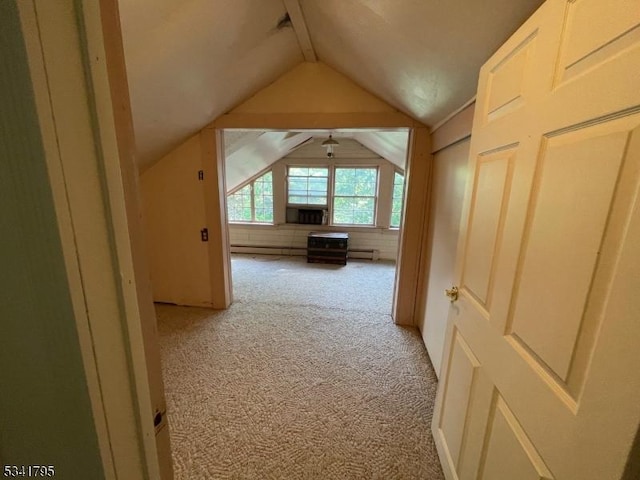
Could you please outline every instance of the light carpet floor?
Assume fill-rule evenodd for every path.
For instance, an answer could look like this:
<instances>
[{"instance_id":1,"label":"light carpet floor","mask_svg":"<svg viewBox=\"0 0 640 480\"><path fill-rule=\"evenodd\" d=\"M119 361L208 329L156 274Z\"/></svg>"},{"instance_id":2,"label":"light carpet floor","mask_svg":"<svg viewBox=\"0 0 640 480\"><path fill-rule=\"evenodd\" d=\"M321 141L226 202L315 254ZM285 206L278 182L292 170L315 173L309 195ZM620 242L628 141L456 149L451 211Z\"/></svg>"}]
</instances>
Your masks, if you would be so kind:
<instances>
[{"instance_id":1,"label":"light carpet floor","mask_svg":"<svg viewBox=\"0 0 640 480\"><path fill-rule=\"evenodd\" d=\"M305 263L303 258L285 258L233 256L234 303L230 309L218 312L206 309L163 305L157 306L175 476L177 480L224 479L444 479L429 427L437 381L417 329L396 326L389 315L394 275L393 264L351 261L344 267Z\"/></svg>"}]
</instances>

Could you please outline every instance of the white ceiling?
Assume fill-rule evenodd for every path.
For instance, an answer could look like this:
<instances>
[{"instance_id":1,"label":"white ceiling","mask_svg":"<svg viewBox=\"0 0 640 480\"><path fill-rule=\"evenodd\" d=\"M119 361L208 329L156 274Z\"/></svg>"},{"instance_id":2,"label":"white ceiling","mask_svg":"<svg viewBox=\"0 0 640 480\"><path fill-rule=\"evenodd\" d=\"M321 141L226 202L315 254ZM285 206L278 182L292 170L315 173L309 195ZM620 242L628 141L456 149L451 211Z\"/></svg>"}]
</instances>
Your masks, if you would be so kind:
<instances>
[{"instance_id":1,"label":"white ceiling","mask_svg":"<svg viewBox=\"0 0 640 480\"><path fill-rule=\"evenodd\" d=\"M312 138L312 133L285 132L279 131L267 132L241 131L232 133L231 142L227 139L229 132L225 132L225 174L227 191L233 190L244 182L268 167ZM240 140L233 142L234 134L239 135ZM253 137L257 132L258 136L251 140L247 141Z\"/></svg>"},{"instance_id":2,"label":"white ceiling","mask_svg":"<svg viewBox=\"0 0 640 480\"><path fill-rule=\"evenodd\" d=\"M240 130L225 130L224 135L225 161L225 176L227 191L232 191L254 176L266 169L276 162L314 139L319 143L331 134L335 139L346 138L354 139L381 157L390 161L404 170L408 144L408 132L405 128L401 131L378 131L358 129L352 130L307 130L283 132L279 131Z\"/></svg>"},{"instance_id":3,"label":"white ceiling","mask_svg":"<svg viewBox=\"0 0 640 480\"><path fill-rule=\"evenodd\" d=\"M120 0L120 10L136 137L141 168L149 165L207 124L275 80L298 63L316 57L393 106L428 125L433 125L474 96L479 67L543 1L536 0L354 0ZM278 23L287 12L288 7L294 24L277 28Z\"/></svg>"},{"instance_id":4,"label":"white ceiling","mask_svg":"<svg viewBox=\"0 0 640 480\"><path fill-rule=\"evenodd\" d=\"M319 59L336 69L393 106L430 126L436 124L475 95L479 70L482 65L491 55L533 12L543 2L538 0L353 0L301 0L312 42Z\"/></svg>"},{"instance_id":5,"label":"white ceiling","mask_svg":"<svg viewBox=\"0 0 640 480\"><path fill-rule=\"evenodd\" d=\"M208 123L262 88L303 60L296 36L291 28L278 30L274 27L286 12L281 0L120 0L120 12L135 131L140 163L144 166L155 161Z\"/></svg>"}]
</instances>

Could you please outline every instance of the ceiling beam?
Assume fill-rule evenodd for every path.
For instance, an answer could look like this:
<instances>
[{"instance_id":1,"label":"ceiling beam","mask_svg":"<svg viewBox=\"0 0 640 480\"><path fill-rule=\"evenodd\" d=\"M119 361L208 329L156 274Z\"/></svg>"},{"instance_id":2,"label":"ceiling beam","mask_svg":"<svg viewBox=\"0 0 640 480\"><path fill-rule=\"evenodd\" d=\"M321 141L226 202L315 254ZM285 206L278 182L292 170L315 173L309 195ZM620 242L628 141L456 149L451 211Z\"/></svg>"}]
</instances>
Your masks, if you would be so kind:
<instances>
[{"instance_id":1,"label":"ceiling beam","mask_svg":"<svg viewBox=\"0 0 640 480\"><path fill-rule=\"evenodd\" d=\"M220 116L206 128L220 129L229 128L273 130L318 129L347 129L351 128L360 129L372 128L377 130L392 129L405 127L409 128L422 127L420 123L412 118L400 112L342 113L231 113Z\"/></svg>"},{"instance_id":2,"label":"ceiling beam","mask_svg":"<svg viewBox=\"0 0 640 480\"><path fill-rule=\"evenodd\" d=\"M304 57L306 62L317 62L317 57L312 44L308 30L299 1L300 0L283 0L286 9L289 15L293 28L295 32Z\"/></svg>"}]
</instances>

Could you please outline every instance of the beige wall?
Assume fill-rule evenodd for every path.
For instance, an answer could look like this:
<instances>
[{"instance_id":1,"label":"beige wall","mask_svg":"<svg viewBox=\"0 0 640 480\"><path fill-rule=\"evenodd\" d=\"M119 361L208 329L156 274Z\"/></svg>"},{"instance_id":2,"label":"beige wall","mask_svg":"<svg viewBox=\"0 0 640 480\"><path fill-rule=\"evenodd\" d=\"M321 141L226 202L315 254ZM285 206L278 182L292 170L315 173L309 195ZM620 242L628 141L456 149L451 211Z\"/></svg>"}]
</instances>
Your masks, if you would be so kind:
<instances>
[{"instance_id":1,"label":"beige wall","mask_svg":"<svg viewBox=\"0 0 640 480\"><path fill-rule=\"evenodd\" d=\"M349 252L349 258L357 258L391 260L396 260L398 245L398 231L394 230L374 228L365 230L357 227L349 228L333 228L324 226L302 225L277 225L279 226L231 224L229 228L231 251L241 253L260 253L284 255L306 255L307 234L312 231L345 231L349 233L349 248L355 251ZM362 253L358 250L367 250ZM259 248L246 248L250 246ZM367 253L373 250L373 254Z\"/></svg>"},{"instance_id":2,"label":"beige wall","mask_svg":"<svg viewBox=\"0 0 640 480\"><path fill-rule=\"evenodd\" d=\"M154 301L196 306L212 306L207 245L201 241L200 230L206 226L203 186L203 182L198 180L198 172L202 167L202 158L200 133L189 139L142 174L140 183L143 207L143 215Z\"/></svg>"},{"instance_id":3,"label":"beige wall","mask_svg":"<svg viewBox=\"0 0 640 480\"><path fill-rule=\"evenodd\" d=\"M302 111L313 113L347 113L358 112L362 113L397 112L398 110L357 85L350 79L322 62L303 62L298 65L234 109L231 113L238 114L250 114L258 112L271 113L298 113Z\"/></svg>"},{"instance_id":4,"label":"beige wall","mask_svg":"<svg viewBox=\"0 0 640 480\"><path fill-rule=\"evenodd\" d=\"M434 144L434 159L428 233L427 238L430 261L426 278L422 279L422 287L426 299L418 319L421 333L435 370L439 376L443 351L448 312L450 304L444 293L445 288L451 288L454 280L454 272L460 224L460 219L467 176L467 170L473 109L472 105L468 108L463 110L434 132L433 138L439 142Z\"/></svg>"}]
</instances>

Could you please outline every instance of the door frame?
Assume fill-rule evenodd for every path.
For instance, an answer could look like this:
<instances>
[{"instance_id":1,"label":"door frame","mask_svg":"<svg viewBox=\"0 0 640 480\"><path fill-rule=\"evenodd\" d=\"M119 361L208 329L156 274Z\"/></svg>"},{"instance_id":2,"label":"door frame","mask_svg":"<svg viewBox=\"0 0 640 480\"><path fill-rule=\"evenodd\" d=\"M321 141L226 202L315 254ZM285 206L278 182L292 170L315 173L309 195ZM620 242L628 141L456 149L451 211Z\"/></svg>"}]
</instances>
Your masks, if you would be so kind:
<instances>
[{"instance_id":1,"label":"door frame","mask_svg":"<svg viewBox=\"0 0 640 480\"><path fill-rule=\"evenodd\" d=\"M404 128L409 129L409 141L405 171L405 197L400 231L393 299L392 316L396 324L413 326L417 324L420 307L424 300L425 292L421 291L421 278L426 274L429 254L425 240L427 232L432 162L430 131L427 127L399 112L363 114L357 113L272 113L247 114L229 113L218 118L202 131L203 169L211 173L205 174L205 203L207 225L214 238L221 238L220 242L208 242L213 303L215 308L228 308L233 301L230 258L228 223L226 217L226 195L223 129L291 130L304 129L366 129L389 130Z\"/></svg>"},{"instance_id":2,"label":"door frame","mask_svg":"<svg viewBox=\"0 0 640 480\"><path fill-rule=\"evenodd\" d=\"M160 373L152 371L144 341L153 306L141 235L138 200L137 167L134 162L134 142L120 30L117 0L61 0L55 3L44 0L16 0L19 12L42 139L59 231L85 375L105 478L169 479L173 477L169 457L160 459L153 419L154 413L150 378Z\"/></svg>"},{"instance_id":3,"label":"door frame","mask_svg":"<svg viewBox=\"0 0 640 480\"><path fill-rule=\"evenodd\" d=\"M106 478L172 478L170 454L156 443L156 431L153 425L152 378L155 374L148 357L148 330L151 287L144 253L139 203L138 172L135 163L134 141L117 0L62 0L54 5L44 0L17 0L20 14L60 233L86 378ZM430 129L400 112L385 113L253 115L224 115L202 131L203 152L207 154L205 190L208 228L221 242L209 242L212 285L223 285L215 288L218 305L230 305L231 294L222 133L225 128L309 129L366 128L387 129L410 128L410 140L405 179L405 203L403 209L403 227L400 232L394 297L393 318L397 324L414 325L421 294L418 281L427 263L424 236L426 232L431 164ZM97 186L95 196L75 195L85 189L88 179ZM91 283L101 284L109 278L112 289L91 289ZM85 229L93 232L90 238L82 234ZM105 311L115 314L105 319Z\"/></svg>"}]
</instances>

